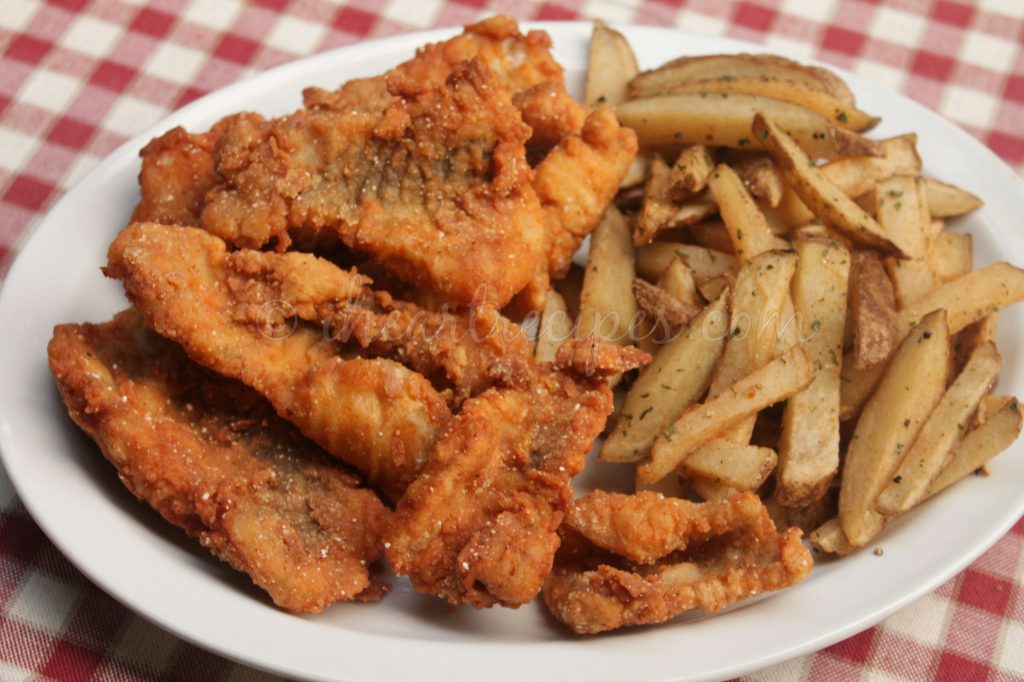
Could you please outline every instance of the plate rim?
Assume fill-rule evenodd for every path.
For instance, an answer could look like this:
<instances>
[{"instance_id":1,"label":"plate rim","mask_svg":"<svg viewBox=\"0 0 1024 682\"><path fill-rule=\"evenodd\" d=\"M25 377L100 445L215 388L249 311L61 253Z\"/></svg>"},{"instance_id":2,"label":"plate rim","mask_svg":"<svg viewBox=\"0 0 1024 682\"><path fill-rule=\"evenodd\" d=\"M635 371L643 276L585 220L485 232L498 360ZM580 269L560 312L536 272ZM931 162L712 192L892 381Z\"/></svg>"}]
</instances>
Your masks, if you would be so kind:
<instances>
[{"instance_id":1,"label":"plate rim","mask_svg":"<svg viewBox=\"0 0 1024 682\"><path fill-rule=\"evenodd\" d=\"M22 257L30 248L53 213L72 200L77 189L117 167L125 154L135 155L140 146L150 138L231 96L252 86L255 81L275 81L286 78L291 71L301 71L315 61L337 59L346 53L359 52L365 60L381 53L390 53L404 43L418 45L457 34L460 26L425 30L356 43L301 58L255 74L213 91L164 117L118 146L63 194L20 240L0 290L0 319L13 296L10 285L28 260ZM692 679L716 679L743 674L825 647L872 626L961 571L1008 532L1024 512L1023 495L1015 510L1005 512L1000 523L988 528L972 549L884 607L796 645L759 658L721 667ZM63 555L95 585L134 613L199 647L243 664L279 674L300 675L309 679L338 679L283 665L259 656L241 654L230 647L195 637L182 625L145 609L128 594L80 559L61 534L51 527L45 515L38 512L38 501L24 495L22 481L12 471L7 432L0 428L0 458L18 497L34 520ZM855 79L858 89L868 88L943 123L966 143L988 155L986 170L998 170L1017 182L1018 189L1024 189L1024 181L988 147L942 115L897 92L870 82L841 68L810 58L792 57L803 63L823 65L844 77ZM749 50L785 55L787 51L728 37L698 34L675 28L613 23L613 27L630 32L654 32L709 41L719 45L722 52ZM592 21L522 21L521 27L560 33L589 33ZM464 642L446 642L438 640L433 645L465 646ZM361 633L373 638L381 635Z\"/></svg>"}]
</instances>

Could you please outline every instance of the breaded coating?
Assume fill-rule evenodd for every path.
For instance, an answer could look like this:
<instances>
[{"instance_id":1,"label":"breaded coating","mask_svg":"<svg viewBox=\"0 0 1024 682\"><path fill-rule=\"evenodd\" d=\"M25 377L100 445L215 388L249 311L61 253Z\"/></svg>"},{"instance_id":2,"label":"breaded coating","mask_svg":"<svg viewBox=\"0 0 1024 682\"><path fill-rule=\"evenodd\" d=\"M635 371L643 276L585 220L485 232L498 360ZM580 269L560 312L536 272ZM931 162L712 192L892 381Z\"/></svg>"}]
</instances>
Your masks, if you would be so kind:
<instances>
[{"instance_id":1,"label":"breaded coating","mask_svg":"<svg viewBox=\"0 0 1024 682\"><path fill-rule=\"evenodd\" d=\"M381 553L381 532L390 512L371 490L358 487L358 478L300 435L290 424L277 417L264 399L240 383L216 375L191 362L180 348L146 328L137 312L125 311L106 324L58 325L49 346L50 366L71 418L94 439L130 491L235 569L245 572L282 608L295 612L318 612L336 600L378 600L387 586L370 572Z\"/></svg>"},{"instance_id":2,"label":"breaded coating","mask_svg":"<svg viewBox=\"0 0 1024 682\"><path fill-rule=\"evenodd\" d=\"M685 510L681 524L676 500L663 497L660 501L648 494L634 496L601 494L586 501L580 515L590 514L594 522L588 533L617 548L626 538L618 524L628 518L649 517L656 526L646 538L638 538L649 549L643 559L649 559L671 545L665 525L677 525L680 534L675 542L681 549L666 556L663 561L653 564L636 564L596 546L570 528L564 530L565 542L556 559L556 566L545 583L543 597L553 616L579 634L591 634L628 626L660 623L694 608L713 612L744 598L793 585L808 575L814 563L809 550L801 543L801 531L794 527L779 533L758 497L752 493L737 493L724 502L704 502L701 510ZM708 517L707 524L690 522L690 517L703 513ZM595 509L604 503L613 509L602 512ZM725 511L723 504L735 507L734 511ZM759 513L750 513L756 505Z\"/></svg>"},{"instance_id":3,"label":"breaded coating","mask_svg":"<svg viewBox=\"0 0 1024 682\"><path fill-rule=\"evenodd\" d=\"M400 501L387 535L387 556L396 573L409 576L415 589L441 597L454 604L467 603L479 609L497 604L515 608L532 600L540 591L559 544L557 530L572 499L570 480L579 472L612 407L612 395L601 371L586 379L542 364L528 387L493 389L466 401L444 431L430 455L427 465Z\"/></svg>"},{"instance_id":4,"label":"breaded coating","mask_svg":"<svg viewBox=\"0 0 1024 682\"><path fill-rule=\"evenodd\" d=\"M199 229L135 223L124 230L109 248L107 275L122 281L129 298L156 332L181 344L191 359L219 373L238 380L265 396L278 413L333 455L356 467L395 500L424 463L427 452L451 414L445 399L422 375L390 359L352 357L343 345L306 320L317 320L321 310L328 313L365 294L366 278L305 253L274 254L251 251L227 252L223 241Z\"/></svg>"},{"instance_id":5,"label":"breaded coating","mask_svg":"<svg viewBox=\"0 0 1024 682\"><path fill-rule=\"evenodd\" d=\"M656 492L639 491L633 495L612 494L602 491L595 491L575 500L564 524L595 545L637 563L650 564L674 552L685 550L689 544L702 542L714 535L719 535L741 526L754 523L760 519L763 506L756 495L740 495L730 499L697 503L679 498L667 498Z\"/></svg>"},{"instance_id":6,"label":"breaded coating","mask_svg":"<svg viewBox=\"0 0 1024 682\"><path fill-rule=\"evenodd\" d=\"M488 303L502 308L517 295L518 310L539 309L550 276L563 277L572 251L597 223L636 153L635 134L620 127L610 109L589 113L566 94L560 66L550 56L550 42L543 33L520 34L512 19L499 17L468 27L463 35L420 50L416 57L380 77L353 81L332 92L308 89L304 108L284 117L238 116L203 135L174 130L144 149L140 204L134 219L200 226L225 239L232 247L259 248L271 243L283 251L296 238L306 247L337 241L369 257L404 282L430 290L455 304ZM527 158L527 143L539 162L536 175Z\"/></svg>"}]
</instances>

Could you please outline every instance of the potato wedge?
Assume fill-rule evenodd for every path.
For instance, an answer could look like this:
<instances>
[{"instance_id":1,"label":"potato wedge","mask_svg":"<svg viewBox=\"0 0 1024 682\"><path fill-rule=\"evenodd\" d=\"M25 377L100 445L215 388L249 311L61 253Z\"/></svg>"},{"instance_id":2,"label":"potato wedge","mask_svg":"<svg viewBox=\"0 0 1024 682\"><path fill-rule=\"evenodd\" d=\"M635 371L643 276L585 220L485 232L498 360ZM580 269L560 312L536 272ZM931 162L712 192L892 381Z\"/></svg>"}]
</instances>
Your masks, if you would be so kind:
<instances>
[{"instance_id":1,"label":"potato wedge","mask_svg":"<svg viewBox=\"0 0 1024 682\"><path fill-rule=\"evenodd\" d=\"M970 234L955 232L940 232L933 241L933 259L940 284L954 280L971 272L973 265L973 239Z\"/></svg>"},{"instance_id":2,"label":"potato wedge","mask_svg":"<svg viewBox=\"0 0 1024 682\"><path fill-rule=\"evenodd\" d=\"M787 183L815 215L828 225L857 244L900 257L907 255L894 243L877 222L833 184L827 178L796 143L776 122L759 112L754 118L753 132L768 148Z\"/></svg>"},{"instance_id":3,"label":"potato wedge","mask_svg":"<svg viewBox=\"0 0 1024 682\"><path fill-rule=\"evenodd\" d=\"M768 251L754 258L741 268L732 291L732 323L725 350L713 377L709 390L709 397L717 395L745 376L766 364L777 355L780 324L785 321L786 306L790 299L789 285L798 259L793 251ZM755 424L754 416L739 421L721 433L718 437L740 443L748 443Z\"/></svg>"},{"instance_id":4,"label":"potato wedge","mask_svg":"<svg viewBox=\"0 0 1024 682\"><path fill-rule=\"evenodd\" d=\"M926 313L940 309L947 310L950 334L955 334L967 326L1011 304L1024 300L1024 271L1006 262L992 264L942 285L898 312L896 318L896 339L902 339L914 328ZM851 363L845 363L842 372L841 419L847 419L856 414L874 389L885 368L885 362L879 363L862 370L854 369Z\"/></svg>"},{"instance_id":5,"label":"potato wedge","mask_svg":"<svg viewBox=\"0 0 1024 682\"><path fill-rule=\"evenodd\" d=\"M962 439L970 425L970 420L984 396L991 389L998 377L1001 361L994 344L988 343L975 350L967 364L947 390L922 427L916 438L906 451L895 473L876 501L876 510L885 515L896 515L909 510L924 498L930 485L947 463L958 441Z\"/></svg>"},{"instance_id":6,"label":"potato wedge","mask_svg":"<svg viewBox=\"0 0 1024 682\"><path fill-rule=\"evenodd\" d=\"M723 275L735 269L737 265L736 258L731 254L716 251L698 246L673 242L655 242L636 250L636 270L639 275L650 281L656 281L674 258L680 258L691 269L698 284L710 279Z\"/></svg>"},{"instance_id":7,"label":"potato wedge","mask_svg":"<svg viewBox=\"0 0 1024 682\"><path fill-rule=\"evenodd\" d=\"M735 276L729 273L698 283L698 288L703 298L707 300L714 300L727 288L733 287L735 283Z\"/></svg>"},{"instance_id":8,"label":"potato wedge","mask_svg":"<svg viewBox=\"0 0 1024 682\"><path fill-rule=\"evenodd\" d=\"M667 85L684 81L749 77L763 77L795 82L807 88L829 94L843 102L852 105L854 101L853 94L845 83L832 72L822 68L803 64L786 58L765 54L723 54L677 58L652 71L645 72L634 79L629 85L629 97L634 98L654 96Z\"/></svg>"},{"instance_id":9,"label":"potato wedge","mask_svg":"<svg viewBox=\"0 0 1024 682\"><path fill-rule=\"evenodd\" d=\"M685 304L702 307L704 303L697 288L693 272L680 258L674 258L658 279L657 285Z\"/></svg>"},{"instance_id":10,"label":"potato wedge","mask_svg":"<svg viewBox=\"0 0 1024 682\"><path fill-rule=\"evenodd\" d=\"M744 76L728 78L710 78L682 81L666 84L659 92L648 96L660 96L682 94L742 94L762 96L793 103L804 107L824 117L836 126L857 132L864 132L877 125L880 119L870 115L838 99L829 93L823 92L794 81L766 76Z\"/></svg>"},{"instance_id":11,"label":"potato wedge","mask_svg":"<svg viewBox=\"0 0 1024 682\"><path fill-rule=\"evenodd\" d=\"M1022 427L1022 413L1018 399L1014 398L987 419L985 423L968 432L961 443L956 447L947 465L932 483L927 492L928 497L938 493L984 466L987 462L1010 446L1019 435Z\"/></svg>"},{"instance_id":12,"label":"potato wedge","mask_svg":"<svg viewBox=\"0 0 1024 682\"><path fill-rule=\"evenodd\" d=\"M737 490L750 491L758 489L776 468L777 454L770 448L747 445L715 439L697 448L683 460L682 467L685 474L706 479L713 482L725 485Z\"/></svg>"},{"instance_id":13,"label":"potato wedge","mask_svg":"<svg viewBox=\"0 0 1024 682\"><path fill-rule=\"evenodd\" d=\"M655 441L651 450L651 460L640 468L641 480L650 483L659 480L676 469L689 454L700 445L713 438L721 431L771 405L786 399L809 384L813 375L812 365L805 351L798 346L783 356L771 362L738 381L728 389L700 404L691 406L680 418L665 428L663 434Z\"/></svg>"},{"instance_id":14,"label":"potato wedge","mask_svg":"<svg viewBox=\"0 0 1024 682\"><path fill-rule=\"evenodd\" d=\"M901 336L907 334L926 313L941 308L947 309L950 332L955 333L972 323L1011 304L1024 300L1024 270L1002 261L982 268L942 285L897 313L897 329Z\"/></svg>"},{"instance_id":15,"label":"potato wedge","mask_svg":"<svg viewBox=\"0 0 1024 682\"><path fill-rule=\"evenodd\" d=\"M888 358L897 343L895 293L887 274L882 257L876 252L868 250L852 250L851 255L851 270L848 291L848 302L845 344L849 351L844 358L844 368L866 369Z\"/></svg>"},{"instance_id":16,"label":"potato wedge","mask_svg":"<svg viewBox=\"0 0 1024 682\"><path fill-rule=\"evenodd\" d=\"M590 251L580 295L580 309L576 333L581 338L593 334L606 341L620 345L627 345L631 342L630 333L637 313L637 309L631 286L635 273L632 238L626 220L614 206L609 206L603 218L591 236Z\"/></svg>"},{"instance_id":17,"label":"potato wedge","mask_svg":"<svg viewBox=\"0 0 1024 682\"><path fill-rule=\"evenodd\" d=\"M775 496L786 506L804 506L822 498L839 468L839 412L840 376L850 263L850 253L835 240L817 237L797 239L796 248L799 259L791 286L796 317L804 348L814 365L814 378L808 387L788 399L783 418Z\"/></svg>"},{"instance_id":18,"label":"potato wedge","mask_svg":"<svg viewBox=\"0 0 1024 682\"><path fill-rule=\"evenodd\" d=\"M881 147L877 142L834 126L826 118L801 106L779 100L744 94L704 96L693 94L684 94L629 101L617 106L616 113L621 124L634 129L642 146L655 146L672 144L724 146L739 149L763 149L764 142L751 133L751 123L758 112L765 113L793 138L798 146L812 157L830 159L844 156L882 154Z\"/></svg>"},{"instance_id":19,"label":"potato wedge","mask_svg":"<svg viewBox=\"0 0 1024 682\"><path fill-rule=\"evenodd\" d=\"M710 149L703 145L694 145L683 148L672 166L670 176L670 196L677 201L683 201L705 188L708 177L714 168L714 161Z\"/></svg>"},{"instance_id":20,"label":"potato wedge","mask_svg":"<svg viewBox=\"0 0 1024 682\"><path fill-rule=\"evenodd\" d=\"M718 206L708 192L702 191L677 205L675 211L664 225L664 229L675 229L696 224L709 218L718 213Z\"/></svg>"},{"instance_id":21,"label":"potato wedge","mask_svg":"<svg viewBox=\"0 0 1024 682\"><path fill-rule=\"evenodd\" d=\"M535 352L535 358L540 362L554 362L557 349L568 339L572 337L573 321L569 314L564 298L555 290L549 290L546 297L539 324Z\"/></svg>"},{"instance_id":22,"label":"potato wedge","mask_svg":"<svg viewBox=\"0 0 1024 682\"><path fill-rule=\"evenodd\" d=\"M631 387L602 445L599 457L603 460L615 462L636 462L646 457L659 434L705 393L711 374L722 352L729 327L728 292L725 292L690 324L686 331L660 349L650 364L643 368Z\"/></svg>"},{"instance_id":23,"label":"potato wedge","mask_svg":"<svg viewBox=\"0 0 1024 682\"><path fill-rule=\"evenodd\" d=\"M731 164L731 166L740 177L752 196L760 202L770 207L777 207L782 199L784 188L782 177L775 165L769 157L753 157Z\"/></svg>"},{"instance_id":24,"label":"potato wedge","mask_svg":"<svg viewBox=\"0 0 1024 682\"><path fill-rule=\"evenodd\" d=\"M839 516L844 533L853 546L863 546L874 538L885 524L885 518L874 509L878 495L891 478L906 448L910 446L925 421L943 394L949 369L950 352L949 333L945 311L939 310L926 316L896 350L883 378L862 411L845 457L840 489Z\"/></svg>"},{"instance_id":25,"label":"potato wedge","mask_svg":"<svg viewBox=\"0 0 1024 682\"><path fill-rule=\"evenodd\" d=\"M628 83L638 74L639 70L633 50L624 36L600 21L594 21L589 50L588 65L584 91L584 99L588 106L606 105L615 106L626 99Z\"/></svg>"},{"instance_id":26,"label":"potato wedge","mask_svg":"<svg viewBox=\"0 0 1024 682\"><path fill-rule=\"evenodd\" d=\"M960 369L965 367L971 355L980 347L988 343L995 343L997 338L997 325L998 313L992 313L977 321L972 323L953 336L954 367Z\"/></svg>"},{"instance_id":27,"label":"potato wedge","mask_svg":"<svg viewBox=\"0 0 1024 682\"><path fill-rule=\"evenodd\" d=\"M883 153L878 156L853 156L832 160L820 167L827 179L847 196L854 199L872 191L878 182L897 174L918 175L923 165L916 149L917 139L916 134L908 134L879 141ZM779 206L780 219L792 226L803 225L815 216L793 192L785 191Z\"/></svg>"},{"instance_id":28,"label":"potato wedge","mask_svg":"<svg viewBox=\"0 0 1024 682\"><path fill-rule=\"evenodd\" d=\"M924 191L928 208L931 215L938 218L954 217L966 214L982 207L983 203L981 199L975 195L954 185L930 178L923 179Z\"/></svg>"},{"instance_id":29,"label":"potato wedge","mask_svg":"<svg viewBox=\"0 0 1024 682\"><path fill-rule=\"evenodd\" d=\"M735 171L727 165L720 164L708 178L708 185L714 197L733 246L733 251L741 265L761 253L771 250L787 248L788 244L774 235L754 200Z\"/></svg>"},{"instance_id":30,"label":"potato wedge","mask_svg":"<svg viewBox=\"0 0 1024 682\"><path fill-rule=\"evenodd\" d=\"M688 476L684 479L693 493L705 501L717 501L726 500L737 491L723 483L697 476Z\"/></svg>"},{"instance_id":31,"label":"potato wedge","mask_svg":"<svg viewBox=\"0 0 1024 682\"><path fill-rule=\"evenodd\" d=\"M647 183L645 187L641 209L637 218L633 234L633 242L637 247L650 243L658 231L666 227L678 209L669 194L670 186L670 168L659 155L655 155L651 161Z\"/></svg>"},{"instance_id":32,"label":"potato wedge","mask_svg":"<svg viewBox=\"0 0 1024 682\"><path fill-rule=\"evenodd\" d=\"M880 182L872 193L875 217L887 235L910 258L906 259L887 258L885 264L899 307L904 307L931 291L939 284L932 265L930 230L932 222L925 201L923 187L918 178L907 175L895 175Z\"/></svg>"},{"instance_id":33,"label":"potato wedge","mask_svg":"<svg viewBox=\"0 0 1024 682\"><path fill-rule=\"evenodd\" d=\"M698 245L717 251L732 253L733 245L729 233L722 221L718 220L705 220L687 227L688 237Z\"/></svg>"},{"instance_id":34,"label":"potato wedge","mask_svg":"<svg viewBox=\"0 0 1024 682\"><path fill-rule=\"evenodd\" d=\"M809 534L809 539L812 546L822 552L839 556L844 556L854 552L857 548L850 544L843 533L838 517L831 519Z\"/></svg>"}]
</instances>

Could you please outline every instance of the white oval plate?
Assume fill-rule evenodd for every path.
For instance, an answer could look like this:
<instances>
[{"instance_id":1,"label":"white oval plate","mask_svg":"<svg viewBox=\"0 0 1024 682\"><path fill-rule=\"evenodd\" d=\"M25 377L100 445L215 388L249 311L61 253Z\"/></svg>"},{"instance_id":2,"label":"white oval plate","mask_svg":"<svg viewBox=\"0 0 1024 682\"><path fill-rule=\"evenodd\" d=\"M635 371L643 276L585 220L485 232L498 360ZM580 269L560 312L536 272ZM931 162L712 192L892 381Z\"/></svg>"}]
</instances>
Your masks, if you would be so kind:
<instances>
[{"instance_id":1,"label":"white oval plate","mask_svg":"<svg viewBox=\"0 0 1024 682\"><path fill-rule=\"evenodd\" d=\"M640 628L591 639L568 636L536 603L518 610L450 611L437 600L415 594L404 580L380 605L338 604L317 617L294 617L278 610L257 590L129 495L97 450L68 419L47 370L45 350L54 323L105 320L126 305L119 286L100 275L107 246L127 220L136 200L137 150L153 136L177 124L200 131L227 113L248 109L278 115L299 106L301 87L313 84L332 87L349 78L376 74L409 57L417 46L448 37L453 31L433 31L362 44L291 63L202 98L118 149L54 207L18 257L0 294L0 364L0 446L7 470L21 498L42 529L81 571L124 604L187 640L231 658L293 677L353 680L523 680L565 674L589 681L707 679L731 677L828 645L868 627L956 573L1004 534L1024 511L1024 460L1019 443L994 463L992 477L969 480L891 525L881 539L884 557L867 550L838 562L821 563L800 586L711 617L689 616L660 627ZM916 130L927 171L985 197L986 207L955 227L973 232L979 266L999 258L1024 263L1019 225L1024 208L1022 182L996 156L960 129L911 101L845 73L864 110L883 116L878 137ZM761 50L755 45L652 28L624 28L645 69L680 55ZM535 26L549 31L572 86L579 88L585 68L590 24L548 23ZM1024 363L1020 358L1024 311L1012 310L1001 316L1000 334L1005 361L1000 391L1024 395Z\"/></svg>"}]
</instances>

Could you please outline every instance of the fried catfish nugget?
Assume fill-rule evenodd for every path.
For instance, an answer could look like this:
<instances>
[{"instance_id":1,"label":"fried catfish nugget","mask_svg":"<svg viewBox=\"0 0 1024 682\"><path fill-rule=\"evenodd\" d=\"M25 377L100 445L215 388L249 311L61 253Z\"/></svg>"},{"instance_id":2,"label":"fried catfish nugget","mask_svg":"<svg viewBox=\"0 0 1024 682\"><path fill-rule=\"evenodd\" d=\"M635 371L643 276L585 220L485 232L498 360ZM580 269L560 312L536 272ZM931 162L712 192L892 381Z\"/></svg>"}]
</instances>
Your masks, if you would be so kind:
<instances>
[{"instance_id":1,"label":"fried catfish nugget","mask_svg":"<svg viewBox=\"0 0 1024 682\"><path fill-rule=\"evenodd\" d=\"M415 589L444 598L453 604L466 603L480 609L499 604L515 608L535 598L550 570L559 542L557 530L572 499L570 480L579 472L612 407L612 394L604 377L629 363L632 367L650 360L649 356L633 348L617 350L627 360L616 361L613 368L596 367L592 376L582 376L541 364L527 385L492 389L466 401L439 438L420 477L415 480L400 501L387 535L387 558L397 574L409 576ZM574 354L571 348L560 354L563 359Z\"/></svg>"},{"instance_id":2,"label":"fried catfish nugget","mask_svg":"<svg viewBox=\"0 0 1024 682\"><path fill-rule=\"evenodd\" d=\"M591 634L628 626L663 622L694 608L715 612L734 602L767 591L783 589L804 579L814 564L810 552L801 542L801 531L793 527L779 533L758 497L752 493L737 493L724 502L708 502L692 507L654 493L627 495L592 493L575 503L555 567L544 586L543 599L554 617L580 634ZM644 561L638 564L601 547L619 551L635 539L641 548L628 552ZM650 521L650 528L635 528L630 525L641 519Z\"/></svg>"},{"instance_id":3,"label":"fried catfish nugget","mask_svg":"<svg viewBox=\"0 0 1024 682\"><path fill-rule=\"evenodd\" d=\"M353 350L325 333L317 320L321 311L330 312L365 294L368 279L306 253L277 254L248 251L227 252L223 241L199 229L134 223L119 234L109 249L106 275L121 280L129 298L156 332L179 343L194 361L219 373L238 380L265 396L277 412L330 453L364 472L370 481L395 500L416 474L450 414L446 399L420 374L391 359L354 357Z\"/></svg>"},{"instance_id":4,"label":"fried catfish nugget","mask_svg":"<svg viewBox=\"0 0 1024 682\"><path fill-rule=\"evenodd\" d=\"M106 324L58 325L49 346L49 363L71 418L95 440L130 491L235 569L247 573L283 610L315 613L337 600L378 600L386 586L370 572L382 549L381 532L389 512L372 490L358 487L358 479L275 415L265 400L243 385L213 374L190 361L180 348L147 329L135 311L125 311Z\"/></svg>"}]
</instances>

